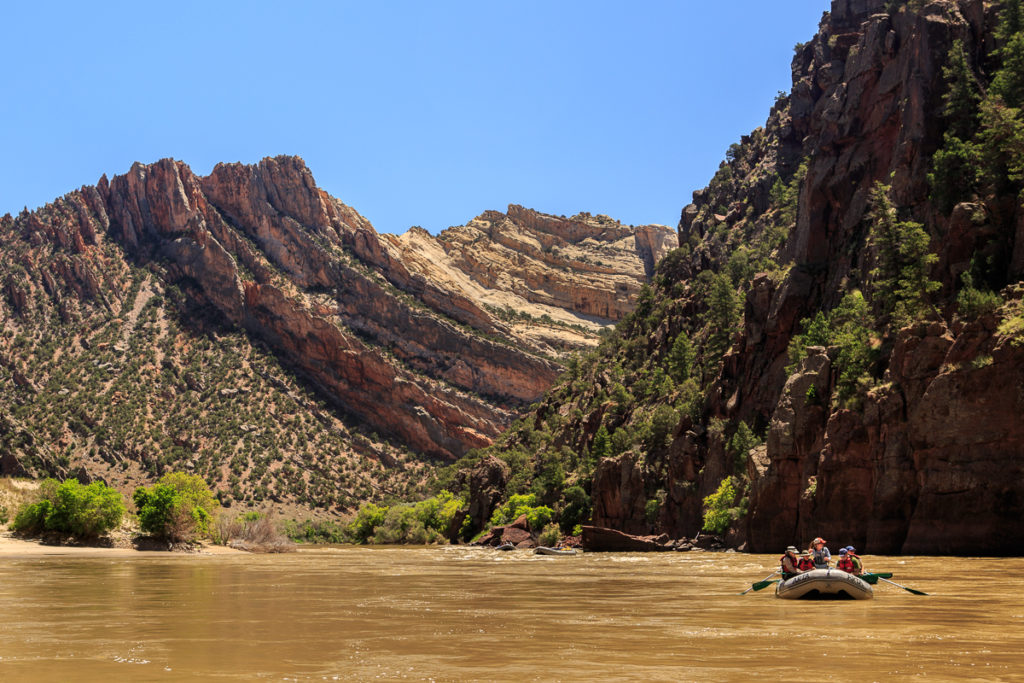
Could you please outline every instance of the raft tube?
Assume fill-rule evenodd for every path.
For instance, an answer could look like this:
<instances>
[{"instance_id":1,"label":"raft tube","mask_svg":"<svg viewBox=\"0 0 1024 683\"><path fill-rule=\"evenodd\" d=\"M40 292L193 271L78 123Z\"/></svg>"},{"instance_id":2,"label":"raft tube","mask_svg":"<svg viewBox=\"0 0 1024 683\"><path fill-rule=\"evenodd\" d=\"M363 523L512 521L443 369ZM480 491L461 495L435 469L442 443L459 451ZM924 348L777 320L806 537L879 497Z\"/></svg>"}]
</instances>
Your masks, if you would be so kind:
<instances>
[{"instance_id":1,"label":"raft tube","mask_svg":"<svg viewBox=\"0 0 1024 683\"><path fill-rule=\"evenodd\" d=\"M834 568L811 570L792 577L777 584L776 597L787 599L871 599L873 595L873 587L857 576Z\"/></svg>"},{"instance_id":2,"label":"raft tube","mask_svg":"<svg viewBox=\"0 0 1024 683\"><path fill-rule=\"evenodd\" d=\"M577 551L571 548L563 549L559 549L541 546L534 549L535 554L545 555L566 556L576 555Z\"/></svg>"}]
</instances>

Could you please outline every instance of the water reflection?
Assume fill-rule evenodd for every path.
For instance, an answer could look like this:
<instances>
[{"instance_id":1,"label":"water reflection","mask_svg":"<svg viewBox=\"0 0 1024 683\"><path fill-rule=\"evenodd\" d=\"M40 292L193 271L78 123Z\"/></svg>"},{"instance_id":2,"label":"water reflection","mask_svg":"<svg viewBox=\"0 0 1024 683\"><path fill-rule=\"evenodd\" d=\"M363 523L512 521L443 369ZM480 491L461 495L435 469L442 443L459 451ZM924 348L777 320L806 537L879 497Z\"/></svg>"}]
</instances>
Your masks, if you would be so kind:
<instances>
[{"instance_id":1,"label":"water reflection","mask_svg":"<svg viewBox=\"0 0 1024 683\"><path fill-rule=\"evenodd\" d=\"M455 547L415 549L328 548L274 556L144 556L114 559L59 557L11 559L0 568L0 595L5 609L0 629L0 675L6 680L175 680L184 678L302 680L736 680L740 678L878 680L912 676L949 680L1020 680L1024 667L1024 604L1013 559L868 558L869 568L892 570L898 582L933 594L922 598L892 586L877 586L873 601L815 603L778 601L769 590L737 595L775 568L776 557L710 553L610 554L552 557Z\"/></svg>"}]
</instances>

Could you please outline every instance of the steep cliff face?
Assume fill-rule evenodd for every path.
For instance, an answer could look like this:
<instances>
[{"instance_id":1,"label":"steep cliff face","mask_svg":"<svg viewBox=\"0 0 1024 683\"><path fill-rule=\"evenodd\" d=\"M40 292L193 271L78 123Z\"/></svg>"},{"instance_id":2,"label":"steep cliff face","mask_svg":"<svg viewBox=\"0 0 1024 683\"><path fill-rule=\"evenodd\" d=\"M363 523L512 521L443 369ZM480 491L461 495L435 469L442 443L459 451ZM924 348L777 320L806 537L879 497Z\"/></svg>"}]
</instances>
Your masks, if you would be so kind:
<instances>
[{"instance_id":1,"label":"steep cliff face","mask_svg":"<svg viewBox=\"0 0 1024 683\"><path fill-rule=\"evenodd\" d=\"M640 287L651 279L654 263L678 244L676 233L662 226L626 226L605 216L578 215L571 218L558 217L511 205L505 214L489 210L466 225L446 229L435 239L424 231L414 229L401 236L388 238L400 251L403 263L427 281L448 283L449 287L466 293L493 317L505 323L507 332L519 342L544 349L583 348L595 346L598 333L632 310Z\"/></svg>"},{"instance_id":2,"label":"steep cliff face","mask_svg":"<svg viewBox=\"0 0 1024 683\"><path fill-rule=\"evenodd\" d=\"M550 387L568 350L595 344L600 332L627 308L647 276L644 265L675 244L670 228L629 228L608 220L610 237L594 230L574 253L577 262L536 261L521 279L479 285L474 271L459 269L471 256L478 272L502 269L506 262L487 263L498 250L490 237L476 237L479 254L467 243L459 247L466 258L448 258L449 241L415 230L403 236L379 235L356 211L319 189L301 159L277 156L254 165L218 164L208 177L196 177L185 164L171 160L136 165L127 173L71 193L35 212L3 218L4 249L2 370L6 472L83 471L83 476L113 476L123 461L126 478L166 467L192 466L242 496L261 486L263 499L308 502L280 472L301 468L302 488L335 486L345 494L326 499L342 505L417 485L423 472L406 451L444 460L490 443L518 411ZM322 405L300 448L289 442L292 458L276 458L250 453L256 442L270 443L263 423L280 421L279 411L305 423L306 410L278 404L273 392L285 384L289 395L308 406L324 400L341 409L342 422ZM235 434L197 434L182 416L181 391L240 401L238 382L267 403L225 422L212 419L209 428ZM558 281L557 290L584 299L607 296L614 304L603 319L557 295L537 304L520 292L519 281ZM43 404L72 402L65 410L78 418L41 427L31 414ZM608 268L590 279L588 262L606 254L624 271ZM66 385L58 366L63 362L76 364L75 379L91 389ZM405 478L385 486L379 466L397 467ZM538 223L589 225L522 210ZM97 430L108 435L117 419L117 439L92 448ZM352 431L360 423L392 440L390 444ZM80 402L91 390L102 396L95 411ZM141 402L148 417L114 418L119 411L138 411ZM208 365L231 367L213 378ZM222 408L203 404L203 419ZM583 240L567 231L550 239ZM523 263L536 257L524 242ZM152 381L151 396L134 385ZM502 258L517 259L506 246ZM546 278L543 267L559 272Z\"/></svg>"},{"instance_id":3,"label":"steep cliff face","mask_svg":"<svg viewBox=\"0 0 1024 683\"><path fill-rule=\"evenodd\" d=\"M711 493L728 520L728 541L767 552L820 535L873 552L1010 553L1024 540L1020 442L1024 435L1019 292L1022 206L1013 158L1024 136L1020 109L985 92L1012 61L1003 48L1014 29L999 28L1001 6L976 0L893 3L876 0L835 0L812 41L795 47L792 93L779 97L765 125L733 145L711 182L681 213L678 248L659 263L652 287L608 341L566 375L527 421L507 433L504 449L514 453L540 443L533 474L557 508L558 489L576 483L591 490L595 522L635 533L658 529L679 537L700 532ZM938 199L937 151L949 151L951 71L946 68L963 45L965 90L978 89L971 121L977 164L962 169L974 179L946 209ZM919 237L919 257L898 265L894 254L907 245L884 246L882 224ZM887 303L907 294L907 267L922 273L913 293L918 311L905 322ZM544 474L558 458L568 475L564 484ZM566 447L580 456L559 456Z\"/></svg>"}]
</instances>

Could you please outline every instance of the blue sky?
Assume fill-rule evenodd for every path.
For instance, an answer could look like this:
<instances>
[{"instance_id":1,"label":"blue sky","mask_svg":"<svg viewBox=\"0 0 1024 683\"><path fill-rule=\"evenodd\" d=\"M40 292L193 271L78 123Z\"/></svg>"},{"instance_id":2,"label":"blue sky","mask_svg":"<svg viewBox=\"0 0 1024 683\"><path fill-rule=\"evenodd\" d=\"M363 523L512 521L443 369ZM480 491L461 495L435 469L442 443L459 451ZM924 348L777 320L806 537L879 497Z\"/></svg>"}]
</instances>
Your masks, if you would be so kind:
<instances>
[{"instance_id":1,"label":"blue sky","mask_svg":"<svg viewBox=\"0 0 1024 683\"><path fill-rule=\"evenodd\" d=\"M414 224L435 232L514 202L552 214L605 213L626 223L676 224L680 210L714 173L729 144L764 122L777 90L789 90L792 45L811 38L828 0L587 2L419 2L198 2L8 3L3 12L0 84L0 213L31 209L97 178L126 172L132 163L174 156L204 175L219 161L254 163L264 156L293 153L304 158L322 188L354 207L383 232L402 232Z\"/></svg>"}]
</instances>

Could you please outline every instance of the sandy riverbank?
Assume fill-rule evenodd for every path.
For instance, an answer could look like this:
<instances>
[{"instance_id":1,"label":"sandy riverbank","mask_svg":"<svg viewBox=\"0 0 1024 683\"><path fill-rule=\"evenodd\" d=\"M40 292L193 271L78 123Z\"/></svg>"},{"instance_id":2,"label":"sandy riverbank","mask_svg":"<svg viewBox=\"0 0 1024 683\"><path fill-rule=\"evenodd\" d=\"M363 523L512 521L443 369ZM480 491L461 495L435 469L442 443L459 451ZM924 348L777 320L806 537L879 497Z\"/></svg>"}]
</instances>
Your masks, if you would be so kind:
<instances>
[{"instance_id":1,"label":"sandy riverbank","mask_svg":"<svg viewBox=\"0 0 1024 683\"><path fill-rule=\"evenodd\" d=\"M166 555L168 551L158 550L139 550L129 546L115 545L111 547L51 545L32 540L26 540L14 537L10 531L2 531L0 535L0 558L61 555L66 556L95 557L137 557L143 555ZM179 552L173 554L182 556L225 555L248 554L243 551L224 546L204 544L194 553Z\"/></svg>"}]
</instances>

